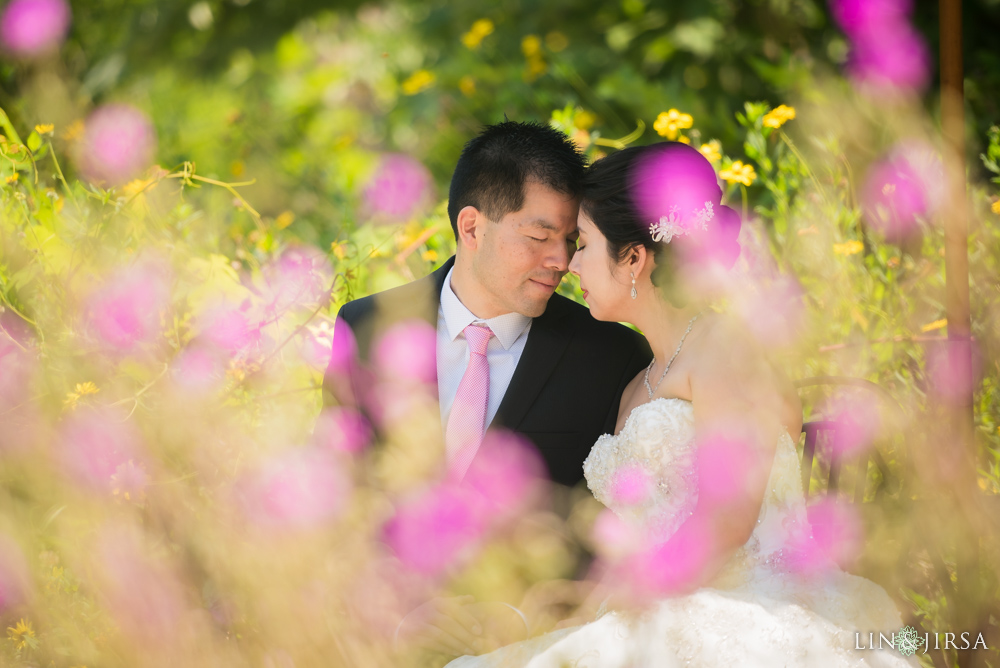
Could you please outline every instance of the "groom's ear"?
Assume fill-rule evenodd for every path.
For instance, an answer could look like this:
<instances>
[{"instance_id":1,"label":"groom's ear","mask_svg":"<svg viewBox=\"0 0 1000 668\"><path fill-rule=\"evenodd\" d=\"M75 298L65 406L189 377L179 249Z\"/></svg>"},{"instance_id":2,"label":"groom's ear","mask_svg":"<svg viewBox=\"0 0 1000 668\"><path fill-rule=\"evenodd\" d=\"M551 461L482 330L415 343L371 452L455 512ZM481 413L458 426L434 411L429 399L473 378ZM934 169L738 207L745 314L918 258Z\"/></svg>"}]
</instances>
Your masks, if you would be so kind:
<instances>
[{"instance_id":1,"label":"groom's ear","mask_svg":"<svg viewBox=\"0 0 1000 668\"><path fill-rule=\"evenodd\" d=\"M457 217L456 224L456 245L460 247L463 246L472 249L478 248L480 238L477 234L477 227L481 227L486 222L484 215L471 205L461 209Z\"/></svg>"}]
</instances>

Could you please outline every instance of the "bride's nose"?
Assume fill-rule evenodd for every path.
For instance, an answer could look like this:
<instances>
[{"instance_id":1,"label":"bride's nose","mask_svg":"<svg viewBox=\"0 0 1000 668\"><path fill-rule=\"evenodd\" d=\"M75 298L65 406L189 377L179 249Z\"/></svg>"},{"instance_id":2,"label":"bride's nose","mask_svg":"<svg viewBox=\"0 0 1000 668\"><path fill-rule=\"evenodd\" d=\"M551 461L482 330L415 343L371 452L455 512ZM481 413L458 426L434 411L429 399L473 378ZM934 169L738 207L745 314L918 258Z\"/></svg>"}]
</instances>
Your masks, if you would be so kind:
<instances>
[{"instance_id":1,"label":"bride's nose","mask_svg":"<svg viewBox=\"0 0 1000 668\"><path fill-rule=\"evenodd\" d=\"M579 254L574 249L568 268L569 272L579 277L579 267L580 263L579 258Z\"/></svg>"}]
</instances>

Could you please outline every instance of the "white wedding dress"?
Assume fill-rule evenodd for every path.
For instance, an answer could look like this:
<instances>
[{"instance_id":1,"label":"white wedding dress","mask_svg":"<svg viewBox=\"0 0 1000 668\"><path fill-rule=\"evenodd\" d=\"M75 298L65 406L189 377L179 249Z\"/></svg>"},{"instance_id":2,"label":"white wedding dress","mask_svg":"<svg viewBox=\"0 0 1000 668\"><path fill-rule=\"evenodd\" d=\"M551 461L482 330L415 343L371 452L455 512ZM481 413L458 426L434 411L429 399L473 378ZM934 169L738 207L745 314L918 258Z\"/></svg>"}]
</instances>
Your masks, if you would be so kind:
<instances>
[{"instance_id":1,"label":"white wedding dress","mask_svg":"<svg viewBox=\"0 0 1000 668\"><path fill-rule=\"evenodd\" d=\"M796 447L785 431L781 432L763 503L751 538L734 555L710 585L687 595L665 598L641 613L610 612L583 626L559 630L476 657L466 656L449 663L447 668L527 667L532 668L670 668L676 666L830 667L867 666L889 667L918 666L918 661L885 644L882 649L870 649L868 633L898 633L903 622L887 592L873 582L832 567L818 576L795 575L786 569L787 544L793 532L807 522ZM593 495L624 520L662 528L665 539L690 515L697 499L697 482L691 468L694 452L693 404L685 400L660 398L633 409L619 435L604 435L597 441L583 467ZM654 477L656 484L650 499L639 505L618 508L608 492L616 470L638 466Z\"/></svg>"}]
</instances>

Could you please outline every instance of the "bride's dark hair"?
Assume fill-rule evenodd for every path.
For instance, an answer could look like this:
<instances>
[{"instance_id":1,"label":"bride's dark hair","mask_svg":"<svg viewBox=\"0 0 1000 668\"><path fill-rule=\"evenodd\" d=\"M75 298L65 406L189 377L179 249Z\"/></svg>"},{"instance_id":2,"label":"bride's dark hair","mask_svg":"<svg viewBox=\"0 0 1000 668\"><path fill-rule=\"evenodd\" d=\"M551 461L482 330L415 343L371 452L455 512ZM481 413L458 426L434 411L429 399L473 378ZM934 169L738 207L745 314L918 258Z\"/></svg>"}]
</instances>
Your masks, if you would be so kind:
<instances>
[{"instance_id":1,"label":"bride's dark hair","mask_svg":"<svg viewBox=\"0 0 1000 668\"><path fill-rule=\"evenodd\" d=\"M649 221L645 220L639 208L634 191L631 187L634 169L638 161L657 145L640 147L628 147L595 161L587 170L582 181L581 196L581 208L607 240L607 249L611 260L616 264L625 260L635 247L642 246L654 256L657 269L652 277L654 285L664 287L674 282L668 267L672 264L669 244L653 242L649 229Z\"/></svg>"}]
</instances>

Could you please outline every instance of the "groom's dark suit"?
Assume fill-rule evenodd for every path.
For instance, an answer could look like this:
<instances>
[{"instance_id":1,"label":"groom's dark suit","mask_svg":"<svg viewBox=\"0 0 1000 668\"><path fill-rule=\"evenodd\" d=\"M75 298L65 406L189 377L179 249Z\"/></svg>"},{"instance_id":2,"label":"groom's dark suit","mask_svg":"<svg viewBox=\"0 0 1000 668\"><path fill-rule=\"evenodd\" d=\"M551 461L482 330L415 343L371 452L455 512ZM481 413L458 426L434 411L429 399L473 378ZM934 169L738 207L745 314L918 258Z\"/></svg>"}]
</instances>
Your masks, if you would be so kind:
<instances>
[{"instance_id":1,"label":"groom's dark suit","mask_svg":"<svg viewBox=\"0 0 1000 668\"><path fill-rule=\"evenodd\" d=\"M635 332L619 324L594 320L586 308L556 293L551 298L543 315L533 319L522 355L491 426L507 428L528 438L538 448L553 481L572 486L583 478L582 464L599 435L614 432L622 392L629 381L650 362L651 354L644 339ZM454 262L453 257L429 276L406 285L349 302L341 308L338 318L351 327L357 340L360 362L366 365L372 343L392 324L411 318L422 318L436 328L443 282ZM324 395L328 403L336 395L333 374L328 370L324 383ZM357 406L363 405L356 382L350 384Z\"/></svg>"}]
</instances>

